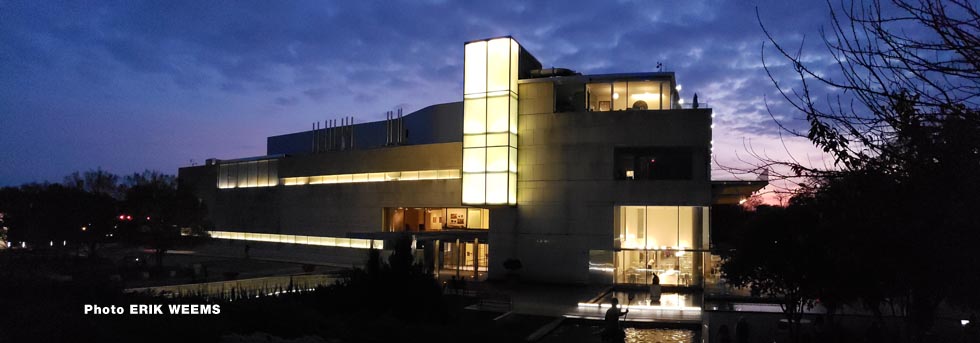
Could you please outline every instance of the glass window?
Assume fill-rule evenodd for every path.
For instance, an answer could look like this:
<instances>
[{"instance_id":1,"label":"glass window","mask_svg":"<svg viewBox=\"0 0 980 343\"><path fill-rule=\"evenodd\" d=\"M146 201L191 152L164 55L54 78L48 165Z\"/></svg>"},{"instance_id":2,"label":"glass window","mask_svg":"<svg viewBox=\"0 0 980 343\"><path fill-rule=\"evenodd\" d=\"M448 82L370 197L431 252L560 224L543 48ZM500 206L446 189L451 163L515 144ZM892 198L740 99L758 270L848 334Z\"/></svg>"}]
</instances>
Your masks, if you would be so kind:
<instances>
[{"instance_id":1,"label":"glass window","mask_svg":"<svg viewBox=\"0 0 980 343\"><path fill-rule=\"evenodd\" d=\"M427 170L423 171L419 171L419 179L422 180L427 180L436 179L437 175L437 174L436 170Z\"/></svg>"},{"instance_id":2,"label":"glass window","mask_svg":"<svg viewBox=\"0 0 980 343\"><path fill-rule=\"evenodd\" d=\"M509 148L505 146L500 147L494 147L486 149L487 153L487 159L486 170L491 172L502 171L508 171L508 165L509 161L508 152Z\"/></svg>"},{"instance_id":3,"label":"glass window","mask_svg":"<svg viewBox=\"0 0 980 343\"><path fill-rule=\"evenodd\" d=\"M518 100L514 95L509 96L510 101L509 112L509 120L510 132L513 134L518 134ZM517 79L516 74L514 79ZM514 144L516 145L516 141Z\"/></svg>"},{"instance_id":4,"label":"glass window","mask_svg":"<svg viewBox=\"0 0 980 343\"><path fill-rule=\"evenodd\" d=\"M617 147L614 151L614 159L615 163L614 178L619 179L662 180L688 180L692 178L693 162L693 149L688 147Z\"/></svg>"},{"instance_id":5,"label":"glass window","mask_svg":"<svg viewBox=\"0 0 980 343\"><path fill-rule=\"evenodd\" d=\"M467 135L464 135L463 140L463 147L482 147L486 146L487 141L487 135L483 134L471 134Z\"/></svg>"},{"instance_id":6,"label":"glass window","mask_svg":"<svg viewBox=\"0 0 980 343\"><path fill-rule=\"evenodd\" d=\"M482 93L486 92L487 54L487 41L479 41L466 44L464 51L465 55L464 68L464 94Z\"/></svg>"},{"instance_id":7,"label":"glass window","mask_svg":"<svg viewBox=\"0 0 980 343\"><path fill-rule=\"evenodd\" d=\"M486 178L484 174L468 174L464 173L462 178L463 182L463 203L471 204L484 203L486 199L485 195L486 187Z\"/></svg>"},{"instance_id":8,"label":"glass window","mask_svg":"<svg viewBox=\"0 0 980 343\"><path fill-rule=\"evenodd\" d=\"M508 146L508 136L511 134L503 133L499 133L497 134L491 134L487 135L486 146Z\"/></svg>"},{"instance_id":9,"label":"glass window","mask_svg":"<svg viewBox=\"0 0 980 343\"><path fill-rule=\"evenodd\" d=\"M669 109L669 103L663 93L664 90L662 86L663 82L657 81L630 81L628 84L628 108L635 110L652 110Z\"/></svg>"},{"instance_id":10,"label":"glass window","mask_svg":"<svg viewBox=\"0 0 980 343\"><path fill-rule=\"evenodd\" d=\"M482 172L486 170L486 148L467 148L463 150L463 172Z\"/></svg>"},{"instance_id":11,"label":"glass window","mask_svg":"<svg viewBox=\"0 0 980 343\"><path fill-rule=\"evenodd\" d=\"M464 134L477 134L486 132L487 106L487 102L486 98L479 98L475 99L464 99Z\"/></svg>"},{"instance_id":12,"label":"glass window","mask_svg":"<svg viewBox=\"0 0 980 343\"><path fill-rule=\"evenodd\" d=\"M620 235L621 245L624 248L642 248L645 246L646 224L646 208L642 206L623 206L621 209Z\"/></svg>"},{"instance_id":13,"label":"glass window","mask_svg":"<svg viewBox=\"0 0 980 343\"><path fill-rule=\"evenodd\" d=\"M593 83L587 85L586 89L588 100L588 111L610 111L612 108L612 84L608 83Z\"/></svg>"},{"instance_id":14,"label":"glass window","mask_svg":"<svg viewBox=\"0 0 980 343\"><path fill-rule=\"evenodd\" d=\"M487 97L487 105L486 118L487 132L506 132L510 129L508 123L509 117L509 96Z\"/></svg>"},{"instance_id":15,"label":"glass window","mask_svg":"<svg viewBox=\"0 0 980 343\"><path fill-rule=\"evenodd\" d=\"M511 39L507 38L500 38L489 41L487 45L487 59L486 63L487 69L487 92L506 90L510 89L510 76L511 72L510 63L511 56L510 52L511 44Z\"/></svg>"},{"instance_id":16,"label":"glass window","mask_svg":"<svg viewBox=\"0 0 980 343\"><path fill-rule=\"evenodd\" d=\"M486 202L489 204L504 204L508 202L508 191L509 187L508 180L508 173L486 173Z\"/></svg>"},{"instance_id":17,"label":"glass window","mask_svg":"<svg viewBox=\"0 0 980 343\"><path fill-rule=\"evenodd\" d=\"M618 111L625 110L629 108L628 94L627 87L627 82L614 82L613 85L612 102L613 100L613 110Z\"/></svg>"},{"instance_id":18,"label":"glass window","mask_svg":"<svg viewBox=\"0 0 980 343\"><path fill-rule=\"evenodd\" d=\"M678 246L678 207L674 206L651 206L646 208L649 216L647 230L648 235L646 246L655 249L665 249Z\"/></svg>"}]
</instances>

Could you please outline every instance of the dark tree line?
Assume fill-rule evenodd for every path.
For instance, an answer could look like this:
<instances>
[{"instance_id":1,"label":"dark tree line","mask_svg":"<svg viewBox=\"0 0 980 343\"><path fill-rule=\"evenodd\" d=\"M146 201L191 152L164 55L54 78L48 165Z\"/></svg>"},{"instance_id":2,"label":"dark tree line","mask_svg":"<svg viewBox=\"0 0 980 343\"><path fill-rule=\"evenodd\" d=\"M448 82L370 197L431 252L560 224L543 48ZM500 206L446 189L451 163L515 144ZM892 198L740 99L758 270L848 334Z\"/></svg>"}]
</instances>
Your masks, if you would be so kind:
<instances>
[{"instance_id":1,"label":"dark tree line","mask_svg":"<svg viewBox=\"0 0 980 343\"><path fill-rule=\"evenodd\" d=\"M149 171L120 177L100 169L81 173L76 172L66 177L62 184L29 184L18 187L0 188L0 211L3 215L3 226L8 228L6 239L11 242L26 242L29 247L61 247L71 244L73 248L84 247L88 255L96 255L99 246L109 242L121 241L138 244L156 250L158 259L176 244L190 239L181 236L201 237L210 228L205 207L186 185L179 187L175 176Z\"/></svg>"},{"instance_id":2,"label":"dark tree line","mask_svg":"<svg viewBox=\"0 0 980 343\"><path fill-rule=\"evenodd\" d=\"M906 319L909 341L927 341L940 305L969 310L980 310L980 259L975 250L980 244L980 31L980 17L973 2L961 0L894 0L884 3L877 1L828 3L833 22L821 35L837 70L828 73L806 62L806 53L781 44L762 26L779 57L789 61L797 78L785 82L766 66L773 82L785 99L808 124L804 131L782 126L790 134L807 138L835 160L833 168L818 168L793 161L759 158L758 169L789 170L780 177L799 180L796 195L785 209L763 209L745 221L723 266L724 276L735 284L752 288L755 293L782 298L789 319L799 321L799 311L818 301L832 311L845 304L862 306L880 317L891 312ZM818 89L832 89L824 97Z\"/></svg>"}]
</instances>

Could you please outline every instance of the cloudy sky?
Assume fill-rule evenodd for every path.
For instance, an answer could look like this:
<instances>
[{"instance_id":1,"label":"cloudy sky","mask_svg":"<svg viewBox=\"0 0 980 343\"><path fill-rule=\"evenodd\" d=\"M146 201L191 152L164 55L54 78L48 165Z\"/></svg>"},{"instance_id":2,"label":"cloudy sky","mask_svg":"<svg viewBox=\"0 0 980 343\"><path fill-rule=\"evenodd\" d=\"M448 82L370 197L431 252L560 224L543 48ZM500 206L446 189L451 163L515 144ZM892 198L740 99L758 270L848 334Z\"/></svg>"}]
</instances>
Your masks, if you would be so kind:
<instances>
[{"instance_id":1,"label":"cloudy sky","mask_svg":"<svg viewBox=\"0 0 980 343\"><path fill-rule=\"evenodd\" d=\"M802 41L814 64L827 63L818 32L829 23L827 4L821 1L495 1L479 2L423 1L401 2L337 1L165 1L73 2L0 0L0 186L36 181L58 181L73 171L100 168L121 174L151 169L175 174L177 168L212 157L233 158L265 154L265 137L308 129L313 121L352 115L359 122L383 119L384 112L400 105L411 111L433 104L461 100L463 41L512 34L546 66L566 67L585 73L655 71L659 61L676 74L687 101L695 92L716 111L715 156L721 165L737 166L752 159L750 150L776 157L792 153L796 158L820 161L821 155L805 141L781 138L765 107L767 99L776 116L792 126L800 126L761 67L763 36L755 12L779 41L795 47ZM792 86L789 66L773 55L769 61L776 74ZM730 177L716 165L715 178Z\"/></svg>"}]
</instances>

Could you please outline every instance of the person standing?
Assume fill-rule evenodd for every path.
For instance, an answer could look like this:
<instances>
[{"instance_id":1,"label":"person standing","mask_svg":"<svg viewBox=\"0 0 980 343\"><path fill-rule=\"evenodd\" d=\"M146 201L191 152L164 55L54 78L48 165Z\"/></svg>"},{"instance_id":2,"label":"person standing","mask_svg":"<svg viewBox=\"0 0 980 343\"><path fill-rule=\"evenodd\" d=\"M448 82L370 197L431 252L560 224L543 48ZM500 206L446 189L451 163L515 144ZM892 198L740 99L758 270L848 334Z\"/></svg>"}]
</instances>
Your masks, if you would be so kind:
<instances>
[{"instance_id":1,"label":"person standing","mask_svg":"<svg viewBox=\"0 0 980 343\"><path fill-rule=\"evenodd\" d=\"M619 317L627 315L630 310L622 311L619 307L619 303L617 298L611 298L611 307L606 311L604 320L605 324L605 327L602 333L602 337L604 341L619 341L623 339L625 335L620 325Z\"/></svg>"},{"instance_id":2,"label":"person standing","mask_svg":"<svg viewBox=\"0 0 980 343\"><path fill-rule=\"evenodd\" d=\"M659 276L655 273L653 273L652 279L649 290L650 294L650 301L651 305L654 304L659 304L661 299L662 289L660 282Z\"/></svg>"}]
</instances>

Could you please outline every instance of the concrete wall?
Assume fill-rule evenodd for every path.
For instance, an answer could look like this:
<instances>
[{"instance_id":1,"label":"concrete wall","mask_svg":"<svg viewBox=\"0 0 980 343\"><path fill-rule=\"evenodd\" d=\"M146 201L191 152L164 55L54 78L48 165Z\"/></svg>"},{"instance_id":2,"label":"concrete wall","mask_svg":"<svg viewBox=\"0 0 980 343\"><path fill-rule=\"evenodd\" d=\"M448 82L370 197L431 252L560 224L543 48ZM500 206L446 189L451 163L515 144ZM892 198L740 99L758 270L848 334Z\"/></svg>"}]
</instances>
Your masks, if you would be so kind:
<instances>
[{"instance_id":1,"label":"concrete wall","mask_svg":"<svg viewBox=\"0 0 980 343\"><path fill-rule=\"evenodd\" d=\"M343 237L350 232L380 232L382 227L382 212L384 207L459 207L461 203L461 179L285 186L226 189L216 189L216 166L181 168L180 177L199 187L198 194L208 205L211 218L218 230ZM286 157L279 160L279 176L284 177L350 173L444 169L461 169L461 143L443 143L348 151Z\"/></svg>"},{"instance_id":2,"label":"concrete wall","mask_svg":"<svg viewBox=\"0 0 980 343\"><path fill-rule=\"evenodd\" d=\"M614 205L686 205L705 206L710 204L710 172L711 111L706 109L689 110L593 112L549 113L547 89L530 90L528 85L522 85L519 124L518 179L518 206L513 209L491 210L502 213L491 215L490 244L490 278L500 278L506 272L500 265L507 258L519 258L523 265L522 278L550 282L583 283L588 281L588 253L590 249L613 249ZM692 180L665 181L653 180L614 180L614 148L618 146L669 146L694 148ZM524 94L543 94L541 97L525 97ZM549 87L539 83L530 87ZM516 220L502 220L511 217Z\"/></svg>"},{"instance_id":3,"label":"concrete wall","mask_svg":"<svg viewBox=\"0 0 980 343\"><path fill-rule=\"evenodd\" d=\"M455 102L429 106L419 110L403 116L403 122L405 138L403 143L418 145L461 141L462 133L462 102ZM267 137L267 155L308 153L312 151L313 132L309 130L271 137ZM382 147L386 144L386 125L384 120L375 122L359 123L354 125L354 145L356 149L368 149Z\"/></svg>"}]
</instances>

